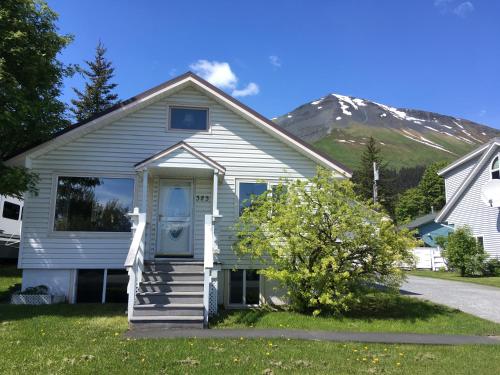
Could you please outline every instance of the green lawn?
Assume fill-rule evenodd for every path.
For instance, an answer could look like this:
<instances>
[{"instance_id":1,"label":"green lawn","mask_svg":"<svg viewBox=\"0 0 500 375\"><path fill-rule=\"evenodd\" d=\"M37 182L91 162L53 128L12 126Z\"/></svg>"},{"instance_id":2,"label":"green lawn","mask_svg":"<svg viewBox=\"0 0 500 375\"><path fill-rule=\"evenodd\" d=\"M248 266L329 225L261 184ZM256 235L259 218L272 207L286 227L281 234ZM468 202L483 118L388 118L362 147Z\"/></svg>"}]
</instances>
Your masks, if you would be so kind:
<instances>
[{"instance_id":1,"label":"green lawn","mask_svg":"<svg viewBox=\"0 0 500 375\"><path fill-rule=\"evenodd\" d=\"M221 313L217 321L213 322L212 326L219 328L283 328L361 332L377 332L463 334L490 335L500 335L500 324L492 322L463 313L458 310L407 297L382 294L367 299L357 308L350 312L344 317L322 316L315 317L286 311L242 310L232 310Z\"/></svg>"},{"instance_id":2,"label":"green lawn","mask_svg":"<svg viewBox=\"0 0 500 375\"><path fill-rule=\"evenodd\" d=\"M408 274L416 276L428 277L456 281L468 282L473 283L485 285L489 286L500 287L500 277L460 277L458 273L452 272L444 272L425 270L415 270L407 272Z\"/></svg>"},{"instance_id":3,"label":"green lawn","mask_svg":"<svg viewBox=\"0 0 500 375\"><path fill-rule=\"evenodd\" d=\"M13 291L20 289L21 279L21 271L17 269L16 265L11 263L0 263L0 302L4 302L7 301Z\"/></svg>"},{"instance_id":4,"label":"green lawn","mask_svg":"<svg viewBox=\"0 0 500 375\"><path fill-rule=\"evenodd\" d=\"M499 374L498 346L424 346L414 345L350 344L293 340L237 339L216 340L188 339L128 340L121 335L127 330L126 305L92 305L14 306L0 303L0 374L93 374L97 373L116 374L285 374L293 373L310 374L430 374ZM13 277L0 266L0 288L9 288L13 281L5 281ZM457 323L468 321L463 314L456 313L449 316ZM488 330L484 327L472 330L477 333L494 332L495 328ZM309 317L301 317L304 321L314 319ZM455 319L459 314L463 320ZM479 326L483 321L476 319ZM325 329L323 325L315 329Z\"/></svg>"}]
</instances>

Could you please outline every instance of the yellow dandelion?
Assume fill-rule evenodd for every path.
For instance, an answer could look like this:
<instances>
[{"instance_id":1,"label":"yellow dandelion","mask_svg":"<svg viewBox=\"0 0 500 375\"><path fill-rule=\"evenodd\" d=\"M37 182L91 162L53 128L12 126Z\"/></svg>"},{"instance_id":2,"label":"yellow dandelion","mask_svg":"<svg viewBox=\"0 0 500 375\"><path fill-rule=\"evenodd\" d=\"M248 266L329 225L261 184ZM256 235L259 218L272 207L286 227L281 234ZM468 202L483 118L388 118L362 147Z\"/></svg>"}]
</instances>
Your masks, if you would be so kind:
<instances>
[{"instance_id":1,"label":"yellow dandelion","mask_svg":"<svg viewBox=\"0 0 500 375\"><path fill-rule=\"evenodd\" d=\"M366 346L363 348L366 350L369 348Z\"/></svg>"},{"instance_id":2,"label":"yellow dandelion","mask_svg":"<svg viewBox=\"0 0 500 375\"><path fill-rule=\"evenodd\" d=\"M400 356L404 356L404 353L399 353Z\"/></svg>"},{"instance_id":3,"label":"yellow dandelion","mask_svg":"<svg viewBox=\"0 0 500 375\"><path fill-rule=\"evenodd\" d=\"M364 361L368 360L366 358L362 358L363 362Z\"/></svg>"},{"instance_id":4,"label":"yellow dandelion","mask_svg":"<svg viewBox=\"0 0 500 375\"><path fill-rule=\"evenodd\" d=\"M399 361L398 363L396 363L397 366L401 366L400 365Z\"/></svg>"},{"instance_id":5,"label":"yellow dandelion","mask_svg":"<svg viewBox=\"0 0 500 375\"><path fill-rule=\"evenodd\" d=\"M353 352L358 352L358 350L356 349L354 349Z\"/></svg>"},{"instance_id":6,"label":"yellow dandelion","mask_svg":"<svg viewBox=\"0 0 500 375\"><path fill-rule=\"evenodd\" d=\"M266 355L269 356L270 354L270 352L266 352Z\"/></svg>"}]
</instances>

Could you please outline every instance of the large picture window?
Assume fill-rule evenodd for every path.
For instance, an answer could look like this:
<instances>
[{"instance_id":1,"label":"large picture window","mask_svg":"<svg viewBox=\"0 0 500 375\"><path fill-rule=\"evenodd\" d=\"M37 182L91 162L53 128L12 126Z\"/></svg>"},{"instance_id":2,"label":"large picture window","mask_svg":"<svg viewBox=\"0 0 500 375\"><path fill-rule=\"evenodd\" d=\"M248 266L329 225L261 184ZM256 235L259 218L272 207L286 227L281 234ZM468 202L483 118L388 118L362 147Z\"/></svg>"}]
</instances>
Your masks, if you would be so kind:
<instances>
[{"instance_id":1,"label":"large picture window","mask_svg":"<svg viewBox=\"0 0 500 375\"><path fill-rule=\"evenodd\" d=\"M119 232L130 232L131 224L127 215L132 209L134 183L133 179L121 178L77 177L59 177L57 183L57 192L54 221L54 231L61 231Z\"/></svg>"},{"instance_id":2,"label":"large picture window","mask_svg":"<svg viewBox=\"0 0 500 375\"><path fill-rule=\"evenodd\" d=\"M174 130L203 131L208 131L208 109L204 108L197 108L175 107L170 107L170 119L169 128Z\"/></svg>"}]
</instances>

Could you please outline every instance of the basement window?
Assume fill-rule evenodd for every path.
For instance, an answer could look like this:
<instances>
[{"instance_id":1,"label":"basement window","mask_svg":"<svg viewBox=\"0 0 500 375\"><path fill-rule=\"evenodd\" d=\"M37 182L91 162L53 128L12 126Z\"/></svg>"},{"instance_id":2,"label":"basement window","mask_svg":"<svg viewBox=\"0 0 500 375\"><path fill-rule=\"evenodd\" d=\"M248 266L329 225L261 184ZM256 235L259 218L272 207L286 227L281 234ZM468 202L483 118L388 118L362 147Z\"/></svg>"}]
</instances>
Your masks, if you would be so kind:
<instances>
[{"instance_id":1,"label":"basement window","mask_svg":"<svg viewBox=\"0 0 500 375\"><path fill-rule=\"evenodd\" d=\"M128 275L127 271L122 269L79 269L77 275L77 284L76 303L126 303L128 299L127 293Z\"/></svg>"},{"instance_id":2,"label":"basement window","mask_svg":"<svg viewBox=\"0 0 500 375\"><path fill-rule=\"evenodd\" d=\"M229 286L229 304L238 306L259 305L260 297L260 276L257 272L257 270L243 269L241 270L234 270L230 271Z\"/></svg>"},{"instance_id":3,"label":"basement window","mask_svg":"<svg viewBox=\"0 0 500 375\"><path fill-rule=\"evenodd\" d=\"M196 131L207 131L209 126L208 125L208 108L199 108L177 107L170 107L169 125L169 129L175 130Z\"/></svg>"},{"instance_id":4,"label":"basement window","mask_svg":"<svg viewBox=\"0 0 500 375\"><path fill-rule=\"evenodd\" d=\"M500 167L499 158L497 155L493 161L491 167L491 178L494 179L500 179Z\"/></svg>"}]
</instances>

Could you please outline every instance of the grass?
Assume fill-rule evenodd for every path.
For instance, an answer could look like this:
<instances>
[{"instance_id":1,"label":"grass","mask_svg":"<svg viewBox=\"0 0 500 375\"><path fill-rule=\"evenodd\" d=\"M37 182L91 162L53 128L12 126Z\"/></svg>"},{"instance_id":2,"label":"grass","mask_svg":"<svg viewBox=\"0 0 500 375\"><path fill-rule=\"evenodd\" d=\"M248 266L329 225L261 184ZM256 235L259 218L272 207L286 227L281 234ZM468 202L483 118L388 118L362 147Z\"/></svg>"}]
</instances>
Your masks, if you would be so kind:
<instances>
[{"instance_id":1,"label":"grass","mask_svg":"<svg viewBox=\"0 0 500 375\"><path fill-rule=\"evenodd\" d=\"M21 271L17 269L16 265L12 263L0 263L0 302L4 302L7 301L11 293L15 291L20 289L21 283Z\"/></svg>"},{"instance_id":2,"label":"grass","mask_svg":"<svg viewBox=\"0 0 500 375\"><path fill-rule=\"evenodd\" d=\"M455 154L451 154L419 143L404 137L401 132L382 126L375 127L357 123L351 122L348 127L339 129L334 129L330 135L314 143L316 147L325 152L335 159L343 163L352 168L358 167L360 162L360 156L366 147L360 143L365 142L368 137L373 136L377 141L385 143L381 147L383 158L389 162L389 167L397 169L404 167L420 165L427 165L438 160L454 161L458 156L465 154L474 147L452 137L432 132L426 132L425 137L440 144ZM357 141L355 143L341 143L336 140L340 139Z\"/></svg>"},{"instance_id":3,"label":"grass","mask_svg":"<svg viewBox=\"0 0 500 375\"><path fill-rule=\"evenodd\" d=\"M458 273L452 272L444 272L425 270L414 270L407 273L411 275L426 277L442 279L456 281L466 282L484 285L496 287L500 287L500 276L490 277L461 277Z\"/></svg>"},{"instance_id":4,"label":"grass","mask_svg":"<svg viewBox=\"0 0 500 375\"><path fill-rule=\"evenodd\" d=\"M492 322L463 313L458 310L403 296L394 296L381 293L382 294L367 299L357 308L351 311L345 317L331 316L320 316L316 317L287 311L245 310L231 310L223 312L213 324L214 328L281 328L361 332L425 333L438 334L500 335L500 324Z\"/></svg>"},{"instance_id":5,"label":"grass","mask_svg":"<svg viewBox=\"0 0 500 375\"><path fill-rule=\"evenodd\" d=\"M338 343L291 340L239 339L188 339L128 340L121 335L128 329L124 305L73 305L17 306L0 303L0 373L5 374L35 373L40 374L92 374L96 373L119 374L222 374L287 374L292 373L311 374L324 373L347 374L447 374L497 374L500 370L497 346L476 345L460 346L435 346ZM13 283L7 280L14 277L14 283L20 281L12 269L0 266L0 292L5 292Z\"/></svg>"}]
</instances>

